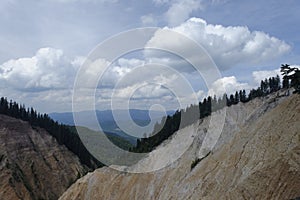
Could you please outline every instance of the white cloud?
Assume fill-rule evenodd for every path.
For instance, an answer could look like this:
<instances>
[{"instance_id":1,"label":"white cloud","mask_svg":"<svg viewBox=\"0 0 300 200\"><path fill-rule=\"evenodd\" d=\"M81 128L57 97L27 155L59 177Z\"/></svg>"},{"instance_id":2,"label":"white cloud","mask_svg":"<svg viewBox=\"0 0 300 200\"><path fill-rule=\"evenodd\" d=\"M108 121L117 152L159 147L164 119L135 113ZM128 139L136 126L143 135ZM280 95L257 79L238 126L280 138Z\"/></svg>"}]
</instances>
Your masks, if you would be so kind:
<instances>
[{"instance_id":1,"label":"white cloud","mask_svg":"<svg viewBox=\"0 0 300 200\"><path fill-rule=\"evenodd\" d=\"M257 85L259 85L261 82L261 80L265 80L263 79L271 77L276 77L277 75L281 76L280 69L275 69L277 70L268 70L256 71L252 72L252 75L254 80Z\"/></svg>"},{"instance_id":2,"label":"white cloud","mask_svg":"<svg viewBox=\"0 0 300 200\"><path fill-rule=\"evenodd\" d=\"M155 102L164 104L170 107L174 106L176 103L176 98L172 98L174 102L164 99L172 97L172 93L169 89L169 87L174 90L176 89L177 94L181 97L186 97L186 95L190 95L189 90L185 89L188 87L181 84L184 80L178 78L175 71L169 68L165 68L162 66L155 66L151 64L144 64L147 63L143 60L131 58L131 59L120 58L115 63L110 63L102 59L98 59L88 65L89 67L81 72L81 80L77 79L78 87L81 92L80 93L79 99L77 98L76 102L88 102L83 100L81 96L85 98L94 92L90 90L96 87L95 84L98 80L100 84L98 87L96 92L97 102L102 105L109 105L109 101L113 100L114 102L118 102L118 108L125 108L127 104L127 100L134 101L136 106L140 108L144 107L145 108ZM101 78L100 75L107 66L109 66Z\"/></svg>"},{"instance_id":3,"label":"white cloud","mask_svg":"<svg viewBox=\"0 0 300 200\"><path fill-rule=\"evenodd\" d=\"M37 51L35 56L27 58L21 58L14 60L10 60L0 65L0 81L10 87L21 90L42 90L54 88L69 88L71 85L75 74L75 70L71 62L64 54L62 50L50 48L42 48Z\"/></svg>"},{"instance_id":4,"label":"white cloud","mask_svg":"<svg viewBox=\"0 0 300 200\"><path fill-rule=\"evenodd\" d=\"M181 104L185 106L192 103L196 103L195 98L202 99L206 92L202 91L199 86L195 92L188 85L182 86L187 82L194 82L190 84L195 86L196 81L191 77L195 76L191 73L184 78L180 76L190 71L185 70L186 63L182 58L159 52L144 53L145 59L138 58L122 58L112 64L103 59L98 59L92 63L89 69L83 71L85 78L78 83L83 87L85 86L89 89L97 87L94 83L100 80L104 87L97 90L102 102L108 103L111 99L113 90L121 79L121 83L115 91L115 96L122 106L125 102L121 101L131 96L140 109L144 104L149 105L154 102L164 104L170 107L181 101ZM147 45L170 49L181 49L177 52L184 52L188 55L190 60L195 59L200 60L203 58L197 52L193 52L190 47L184 43L178 38L171 37L162 31L170 29L184 34L202 45L219 65L223 69L242 63L258 63L278 57L288 51L290 47L282 41L266 34L262 32L252 32L246 27L225 27L221 25L215 25L207 24L203 19L193 18L178 26L173 28L166 27L156 32ZM85 57L76 57L73 59L68 58L62 50L51 48L43 48L38 50L34 56L25 58L10 60L0 65L0 83L6 87L10 87L20 91L15 93L15 97L21 94L26 90L27 94L38 100L49 103L53 97L58 101L63 102L71 107L71 94L70 90L73 86L75 76L76 72L86 59ZM224 91L221 86L224 86L226 92L229 94L241 89L250 89L249 84L240 82L234 77L225 77L214 82L210 88L209 94L223 95ZM269 72L264 71L262 72L253 72L253 78L260 81L261 77L265 78ZM99 80L99 75L105 66L110 66ZM79 102L87 102L83 99L94 97L88 96L82 96ZM32 92L36 92L37 96L32 96ZM160 67L154 65L156 63L160 64ZM21 99L20 102L27 102ZM173 90L177 93L172 94ZM26 96L28 102L29 96Z\"/></svg>"},{"instance_id":5,"label":"white cloud","mask_svg":"<svg viewBox=\"0 0 300 200\"><path fill-rule=\"evenodd\" d=\"M177 1L172 1L171 5L168 10L165 14L167 21L170 26L173 26L178 25L183 22L190 17L190 14L194 11L198 10L202 8L201 3L201 1L197 0L175 0Z\"/></svg>"},{"instance_id":6,"label":"white cloud","mask_svg":"<svg viewBox=\"0 0 300 200\"><path fill-rule=\"evenodd\" d=\"M206 50L220 69L226 69L241 64L249 66L255 64L259 64L281 56L289 51L291 47L283 41L274 37L272 37L263 32L255 31L251 32L247 27L241 26L227 26L208 24L205 20L198 18L192 18L181 24L181 25L171 28L166 27L157 31L152 39L148 43L147 45L159 48L163 48L167 46L173 49L177 52L183 51L189 53L190 58L197 57L198 61L201 59L201 55L195 55L195 52L190 52L190 47L177 39L179 38L173 38L163 30L172 30L180 33L194 40ZM161 56L157 55L155 56L159 57ZM151 56L154 57L153 53Z\"/></svg>"},{"instance_id":7,"label":"white cloud","mask_svg":"<svg viewBox=\"0 0 300 200\"><path fill-rule=\"evenodd\" d=\"M120 59L116 65L112 65L100 81L107 84L100 85L97 92L100 98L98 102L104 103L110 100L117 102L119 107L126 107L127 103L127 100L134 101L136 106L140 108L144 103L145 108L155 102L163 104L164 106L173 107L173 109L178 108L178 101L184 107L193 103L197 103L197 98L202 97L203 95L203 91L194 91L189 81L179 72L168 67L160 66L162 65L144 64L143 60L131 59Z\"/></svg>"},{"instance_id":8,"label":"white cloud","mask_svg":"<svg viewBox=\"0 0 300 200\"><path fill-rule=\"evenodd\" d=\"M144 27L145 26L155 26L157 25L157 21L153 15L154 14L147 14L149 15L145 15L141 16L141 21Z\"/></svg>"},{"instance_id":9,"label":"white cloud","mask_svg":"<svg viewBox=\"0 0 300 200\"><path fill-rule=\"evenodd\" d=\"M136 67L143 66L145 63L145 61L138 59L133 58L131 59L129 59L121 58L117 60L117 62L110 65L106 72L103 75L100 80L101 85L103 86L112 88L115 87L115 84L129 73L130 73L132 69ZM145 76L147 75L145 74L144 74ZM139 78L141 77L136 77Z\"/></svg>"},{"instance_id":10,"label":"white cloud","mask_svg":"<svg viewBox=\"0 0 300 200\"><path fill-rule=\"evenodd\" d=\"M154 4L158 6L167 5L168 7L167 11L164 13L164 17L167 22L169 26L175 26L180 24L189 18L192 13L193 12L198 10L203 9L202 0L153 0Z\"/></svg>"},{"instance_id":11,"label":"white cloud","mask_svg":"<svg viewBox=\"0 0 300 200\"><path fill-rule=\"evenodd\" d=\"M114 97L125 99L132 98L138 99L142 99L146 98L149 99L158 98L158 99L164 96L170 95L167 89L163 87L160 85L154 84L150 84L146 82L142 82L144 83L138 83L134 85L133 85L123 88L113 91L115 92L115 96Z\"/></svg>"},{"instance_id":12,"label":"white cloud","mask_svg":"<svg viewBox=\"0 0 300 200\"><path fill-rule=\"evenodd\" d=\"M83 65L86 59L87 58L82 56L78 56L74 58L71 62L72 66L75 67L76 71L81 65Z\"/></svg>"},{"instance_id":13,"label":"white cloud","mask_svg":"<svg viewBox=\"0 0 300 200\"><path fill-rule=\"evenodd\" d=\"M248 83L242 83L237 81L236 77L232 76L228 77L224 77L220 79L219 79L212 84L211 88L209 88L208 95L212 96L215 95L220 97L221 96L225 93L229 95L235 93L236 91L243 90L243 89L247 90L251 88Z\"/></svg>"}]
</instances>

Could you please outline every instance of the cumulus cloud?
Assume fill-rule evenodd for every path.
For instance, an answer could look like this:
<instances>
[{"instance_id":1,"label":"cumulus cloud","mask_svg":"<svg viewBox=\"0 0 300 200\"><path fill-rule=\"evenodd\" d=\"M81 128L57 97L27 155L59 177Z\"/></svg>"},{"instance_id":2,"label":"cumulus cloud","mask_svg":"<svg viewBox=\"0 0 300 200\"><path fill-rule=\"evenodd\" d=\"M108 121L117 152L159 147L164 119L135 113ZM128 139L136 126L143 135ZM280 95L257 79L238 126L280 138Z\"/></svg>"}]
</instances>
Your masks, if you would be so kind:
<instances>
[{"instance_id":1,"label":"cumulus cloud","mask_svg":"<svg viewBox=\"0 0 300 200\"><path fill-rule=\"evenodd\" d=\"M173 26L178 25L183 22L190 17L190 15L192 12L197 10L201 8L201 1L197 0L175 0L177 1L172 1L171 5L165 14L167 21L170 26Z\"/></svg>"},{"instance_id":2,"label":"cumulus cloud","mask_svg":"<svg viewBox=\"0 0 300 200\"><path fill-rule=\"evenodd\" d=\"M146 63L145 62L144 60L134 58L130 59L121 58L117 60L117 62L110 64L108 68L100 79L100 83L102 87L107 87L114 88L117 83L117 82L129 73L130 73L132 69L136 67L142 66ZM131 81L134 85L134 81L132 78ZM140 78L139 79L143 76L140 76L136 78ZM142 74L146 76L148 75L144 74ZM97 67L100 67L98 64ZM127 83L127 87L129 83Z\"/></svg>"},{"instance_id":3,"label":"cumulus cloud","mask_svg":"<svg viewBox=\"0 0 300 200\"><path fill-rule=\"evenodd\" d=\"M164 5L168 5L168 9L167 10L164 14L164 16L167 22L170 26L175 26L180 24L189 18L193 11L196 11L203 8L201 0L153 0L154 3L159 6Z\"/></svg>"},{"instance_id":4,"label":"cumulus cloud","mask_svg":"<svg viewBox=\"0 0 300 200\"><path fill-rule=\"evenodd\" d=\"M0 65L0 81L6 85L6 86L21 90L32 90L30 91L39 90L43 90L55 88L68 88L71 86L73 79L75 75L75 69L71 62L64 54L62 50L51 48L42 48L37 51L35 56L26 58L21 58L13 60L10 60Z\"/></svg>"},{"instance_id":5,"label":"cumulus cloud","mask_svg":"<svg viewBox=\"0 0 300 200\"><path fill-rule=\"evenodd\" d=\"M124 58L120 58L115 63L110 63L103 59L98 59L88 64L85 69L80 73L82 78L77 79L78 89L75 91L79 91L79 96L76 95L76 103L88 102L83 99L95 92L93 89L97 88L96 92L97 102L102 105L109 105L108 101L118 102L118 108L126 108L128 100L134 101L136 106L141 108L142 104L146 107L151 105L151 103L156 102L164 104L170 104L169 107L173 107L176 103L177 97L184 99L184 102L193 103L198 102L191 98L187 99L187 96L191 94L192 88L187 84L188 80L186 80L182 77L180 78L176 72L170 68L160 65L146 64L144 60L132 58L128 59ZM99 75L104 72L102 77ZM99 86L97 84L99 80Z\"/></svg>"},{"instance_id":6,"label":"cumulus cloud","mask_svg":"<svg viewBox=\"0 0 300 200\"><path fill-rule=\"evenodd\" d=\"M205 20L198 18L192 18L181 24L181 25L171 28L166 27L156 32L153 38L149 41L147 45L154 46L158 48L163 48L167 46L174 49L178 49L189 53L191 57L196 57L195 52L189 52L191 48L179 41L176 41L176 38L170 38L167 33L166 35L163 30L172 30L182 34L194 40L206 50L220 69L223 70L241 64L247 64L248 66L252 64L258 64L281 56L289 51L291 47L283 41L277 38L270 36L264 32L256 31L250 31L247 27L241 26L227 26L208 24ZM201 59L201 55L198 55L198 59ZM157 57L161 57L158 54Z\"/></svg>"},{"instance_id":7,"label":"cumulus cloud","mask_svg":"<svg viewBox=\"0 0 300 200\"><path fill-rule=\"evenodd\" d=\"M131 98L138 99L142 99L146 98L148 99L159 98L163 96L169 95L169 94L168 90L160 85L156 84L150 84L146 82L141 82L143 83L137 83L134 85L133 85L123 88L113 91L115 92L114 97L125 99Z\"/></svg>"},{"instance_id":8,"label":"cumulus cloud","mask_svg":"<svg viewBox=\"0 0 300 200\"><path fill-rule=\"evenodd\" d=\"M265 78L274 77L278 75L281 75L280 70L281 69L277 69L275 70L268 70L256 71L252 72L253 80L255 81L256 85L259 85L262 79L263 81Z\"/></svg>"},{"instance_id":9,"label":"cumulus cloud","mask_svg":"<svg viewBox=\"0 0 300 200\"><path fill-rule=\"evenodd\" d=\"M128 100L135 102L136 106L145 105L146 107L150 105L154 102L157 102L169 107L175 106L172 109L178 108L178 101L184 107L193 103L197 103L200 96L203 97L203 91L195 91L191 85L190 81L179 72L168 67L161 65L145 64L144 61L136 59L122 59L110 67L100 81L102 84L98 87L97 96L102 97L97 101L103 103L108 100L117 101L120 107L126 107Z\"/></svg>"},{"instance_id":10,"label":"cumulus cloud","mask_svg":"<svg viewBox=\"0 0 300 200\"><path fill-rule=\"evenodd\" d=\"M147 53L143 54L144 58L121 58L113 63L101 58L89 63L91 67L83 71L85 79L79 81L79 85L88 89L98 89L99 102L110 102L113 92L119 101L119 105L123 105L126 98L131 97L136 104L141 106L155 102L164 104L168 106L175 105L177 101L181 101L181 105L185 106L196 102L205 96L207 91L202 91L199 86L195 92L189 84L194 85L198 84L196 75L187 70L188 63L181 57L162 52L149 50ZM289 51L290 47L285 42L261 32L255 31L251 32L247 27L236 26L225 27L221 25L212 25L199 18L192 18L178 26L171 28L166 27L157 31L148 42L146 46L161 48L174 49L175 52L183 52L191 60L204 60L208 58L194 51L178 37L165 34L164 30L173 30L187 36L203 46L217 64L221 70L240 64L257 64L278 57ZM0 65L0 81L2 85L21 91L15 94L21 94L25 91L32 96L32 92L40 92L36 99L50 102L52 97L71 104L71 91L77 70L87 59L83 57L68 58L62 50L51 48L43 48L38 50L34 56L10 60ZM250 89L250 84L239 82L235 76L221 78L215 81L209 87L208 95L222 95L225 91L229 94L241 89ZM273 71L253 72L253 78L257 82L266 77L275 75ZM78 103L86 102L86 98L94 98L90 96L84 95L78 99ZM105 72L101 71L107 66L110 66ZM187 79L181 76L188 73ZM206 62L200 62L207 68ZM99 75L103 72L103 76L99 79ZM154 66L157 62L161 66ZM99 85L94 85L99 80ZM59 94L64 97L58 98Z\"/></svg>"},{"instance_id":11,"label":"cumulus cloud","mask_svg":"<svg viewBox=\"0 0 300 200\"><path fill-rule=\"evenodd\" d=\"M242 83L237 80L236 77L232 76L228 77L224 77L220 79L219 79L212 84L211 88L209 88L208 95L212 96L215 95L220 97L221 96L225 93L230 94L232 94L236 92L236 91L243 90L243 89L247 90L251 88L248 83Z\"/></svg>"},{"instance_id":12,"label":"cumulus cloud","mask_svg":"<svg viewBox=\"0 0 300 200\"><path fill-rule=\"evenodd\" d=\"M71 64L76 68L74 69L78 69L81 65L83 65L86 59L86 57L82 56L78 56L74 58L71 62Z\"/></svg>"},{"instance_id":13,"label":"cumulus cloud","mask_svg":"<svg viewBox=\"0 0 300 200\"><path fill-rule=\"evenodd\" d=\"M149 15L145 15L141 16L141 21L144 27L145 26L155 26L157 25L157 21L153 15L154 14L147 14Z\"/></svg>"}]
</instances>

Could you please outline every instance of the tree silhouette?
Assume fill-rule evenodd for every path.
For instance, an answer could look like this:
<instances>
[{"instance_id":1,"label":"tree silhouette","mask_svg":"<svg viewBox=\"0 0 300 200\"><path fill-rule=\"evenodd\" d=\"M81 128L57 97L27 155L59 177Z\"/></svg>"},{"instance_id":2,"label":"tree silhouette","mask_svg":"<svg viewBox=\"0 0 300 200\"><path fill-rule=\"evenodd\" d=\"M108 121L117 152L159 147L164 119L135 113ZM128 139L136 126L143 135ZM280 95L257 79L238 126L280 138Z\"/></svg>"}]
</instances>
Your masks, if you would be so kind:
<instances>
[{"instance_id":1,"label":"tree silhouette","mask_svg":"<svg viewBox=\"0 0 300 200\"><path fill-rule=\"evenodd\" d=\"M282 64L281 70L283 77L283 88L285 88L294 87L296 91L294 91L300 93L300 72L299 68L295 67L291 67L290 65L286 64Z\"/></svg>"},{"instance_id":2,"label":"tree silhouette","mask_svg":"<svg viewBox=\"0 0 300 200\"><path fill-rule=\"evenodd\" d=\"M290 67L289 66L291 65L285 64L280 65L282 66L280 71L282 72L283 78L283 88L289 88L289 81L288 76L287 76L290 70Z\"/></svg>"}]
</instances>

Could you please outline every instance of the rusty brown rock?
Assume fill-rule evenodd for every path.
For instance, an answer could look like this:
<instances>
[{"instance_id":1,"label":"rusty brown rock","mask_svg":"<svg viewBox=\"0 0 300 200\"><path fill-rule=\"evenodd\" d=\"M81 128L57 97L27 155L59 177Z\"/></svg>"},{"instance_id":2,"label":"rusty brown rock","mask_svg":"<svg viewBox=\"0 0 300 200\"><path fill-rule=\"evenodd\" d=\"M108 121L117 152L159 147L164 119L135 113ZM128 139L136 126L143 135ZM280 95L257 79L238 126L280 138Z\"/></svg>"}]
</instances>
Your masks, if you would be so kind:
<instances>
[{"instance_id":1,"label":"rusty brown rock","mask_svg":"<svg viewBox=\"0 0 300 200\"><path fill-rule=\"evenodd\" d=\"M25 199L56 199L78 178L86 173L88 169L79 162L79 159L64 146L58 144L54 138L47 132L40 128L32 128L27 122L0 114L0 199L6 200Z\"/></svg>"}]
</instances>

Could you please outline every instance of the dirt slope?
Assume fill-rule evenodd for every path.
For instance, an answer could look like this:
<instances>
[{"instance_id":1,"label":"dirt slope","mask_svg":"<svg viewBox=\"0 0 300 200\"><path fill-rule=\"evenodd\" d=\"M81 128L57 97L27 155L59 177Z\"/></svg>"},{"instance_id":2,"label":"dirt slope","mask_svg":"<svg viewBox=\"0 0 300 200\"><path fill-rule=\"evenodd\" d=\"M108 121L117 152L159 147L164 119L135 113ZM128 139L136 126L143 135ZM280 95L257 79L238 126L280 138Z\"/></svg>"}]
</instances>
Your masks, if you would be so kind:
<instances>
[{"instance_id":1,"label":"dirt slope","mask_svg":"<svg viewBox=\"0 0 300 200\"><path fill-rule=\"evenodd\" d=\"M180 159L163 169L154 172L137 174L122 172L108 168L98 169L82 178L74 184L61 196L60 200L79 199L160 199L164 200L169 199L266 199L290 199L300 196L300 95L293 95L289 97L278 97L274 94L265 98L256 99L246 104L239 104L228 108L223 131L220 140L210 154L191 170L191 163L199 154L204 132L207 127L207 119L200 121L185 129L178 131L173 137L155 150L146 158L132 168L138 168L145 167L146 170L157 165L157 159L164 159L168 160L167 155L162 153L164 149L169 152L177 147L176 143L182 143L182 134L194 138L193 143Z\"/></svg>"}]
</instances>

